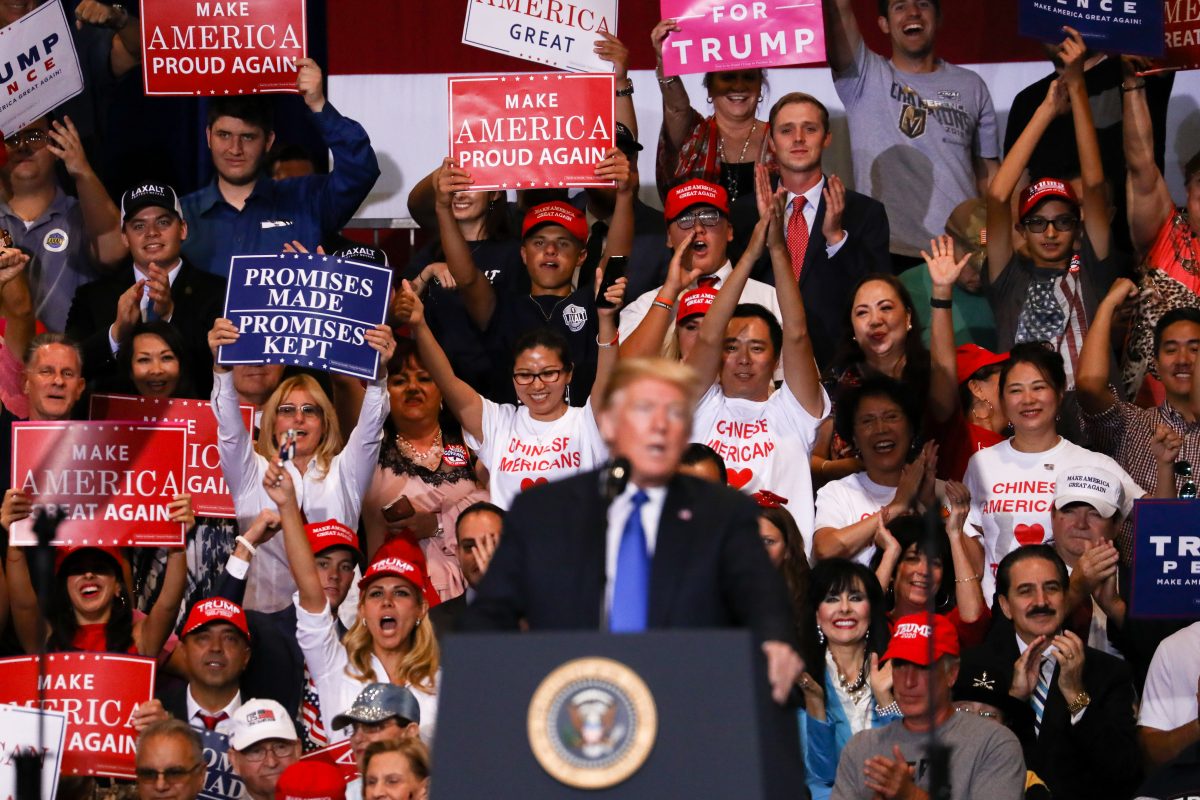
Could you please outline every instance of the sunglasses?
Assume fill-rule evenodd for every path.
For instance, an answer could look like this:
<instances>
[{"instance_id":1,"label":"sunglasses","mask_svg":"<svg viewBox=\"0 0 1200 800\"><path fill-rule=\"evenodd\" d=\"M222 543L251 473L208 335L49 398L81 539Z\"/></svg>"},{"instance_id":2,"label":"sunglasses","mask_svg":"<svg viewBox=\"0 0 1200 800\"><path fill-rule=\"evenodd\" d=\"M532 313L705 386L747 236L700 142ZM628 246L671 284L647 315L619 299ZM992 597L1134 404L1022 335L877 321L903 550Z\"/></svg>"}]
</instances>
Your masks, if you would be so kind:
<instances>
[{"instance_id":1,"label":"sunglasses","mask_svg":"<svg viewBox=\"0 0 1200 800\"><path fill-rule=\"evenodd\" d=\"M712 228L717 226L720 222L723 216L718 210L705 210L682 215L676 218L673 223L683 230L688 230L693 228L697 222L701 223L705 228Z\"/></svg>"},{"instance_id":2,"label":"sunglasses","mask_svg":"<svg viewBox=\"0 0 1200 800\"><path fill-rule=\"evenodd\" d=\"M1022 220L1022 224L1025 229L1034 233L1044 233L1051 224L1057 232L1066 232L1075 230L1079 223L1079 218L1071 215L1062 215L1051 219L1040 217L1029 217Z\"/></svg>"},{"instance_id":3,"label":"sunglasses","mask_svg":"<svg viewBox=\"0 0 1200 800\"><path fill-rule=\"evenodd\" d=\"M1183 461L1177 461L1174 465L1174 472L1176 476L1185 479L1183 485L1179 490L1178 497L1182 499L1195 499L1197 496L1197 486L1193 479L1191 462Z\"/></svg>"}]
</instances>

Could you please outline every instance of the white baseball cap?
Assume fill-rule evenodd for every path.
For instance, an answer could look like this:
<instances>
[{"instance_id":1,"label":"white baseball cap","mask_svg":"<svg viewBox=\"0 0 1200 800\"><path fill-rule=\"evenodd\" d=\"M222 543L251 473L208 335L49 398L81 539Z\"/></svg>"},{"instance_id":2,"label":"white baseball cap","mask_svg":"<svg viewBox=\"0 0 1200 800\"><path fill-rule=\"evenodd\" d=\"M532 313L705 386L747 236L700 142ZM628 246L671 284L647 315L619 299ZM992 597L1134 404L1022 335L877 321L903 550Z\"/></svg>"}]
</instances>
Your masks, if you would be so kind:
<instances>
[{"instance_id":1,"label":"white baseball cap","mask_svg":"<svg viewBox=\"0 0 1200 800\"><path fill-rule=\"evenodd\" d=\"M282 705L271 699L251 699L239 707L232 715L232 732L229 745L235 750L242 751L259 742L269 739L281 739L291 741L299 741L294 723Z\"/></svg>"},{"instance_id":2,"label":"white baseball cap","mask_svg":"<svg viewBox=\"0 0 1200 800\"><path fill-rule=\"evenodd\" d=\"M1072 503L1084 503L1094 508L1107 519L1122 509L1123 490L1120 478L1105 468L1094 466L1072 466L1059 471L1056 477L1056 487L1054 505L1059 510Z\"/></svg>"}]
</instances>

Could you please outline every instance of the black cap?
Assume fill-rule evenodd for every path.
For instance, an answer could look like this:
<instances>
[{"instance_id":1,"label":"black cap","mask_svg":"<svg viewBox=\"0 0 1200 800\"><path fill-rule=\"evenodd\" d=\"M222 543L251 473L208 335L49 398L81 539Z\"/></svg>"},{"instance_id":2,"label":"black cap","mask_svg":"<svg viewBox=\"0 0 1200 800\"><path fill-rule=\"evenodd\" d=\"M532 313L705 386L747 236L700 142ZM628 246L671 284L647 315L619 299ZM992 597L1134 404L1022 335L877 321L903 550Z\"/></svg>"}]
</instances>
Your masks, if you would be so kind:
<instances>
[{"instance_id":1,"label":"black cap","mask_svg":"<svg viewBox=\"0 0 1200 800\"><path fill-rule=\"evenodd\" d=\"M143 184L126 191L121 197L121 216L123 221L127 221L139 211L148 207L160 207L173 212L181 219L183 218L181 206L176 192L171 186L164 184Z\"/></svg>"},{"instance_id":2,"label":"black cap","mask_svg":"<svg viewBox=\"0 0 1200 800\"><path fill-rule=\"evenodd\" d=\"M618 122L615 125L616 134L615 139L615 146L623 152L627 158L634 162L637 158L637 153L645 149L640 145L630 129L622 123Z\"/></svg>"},{"instance_id":3,"label":"black cap","mask_svg":"<svg viewBox=\"0 0 1200 800\"><path fill-rule=\"evenodd\" d=\"M387 255L382 249L366 245L354 245L337 250L332 253L334 257L374 264L385 267L390 267Z\"/></svg>"}]
</instances>

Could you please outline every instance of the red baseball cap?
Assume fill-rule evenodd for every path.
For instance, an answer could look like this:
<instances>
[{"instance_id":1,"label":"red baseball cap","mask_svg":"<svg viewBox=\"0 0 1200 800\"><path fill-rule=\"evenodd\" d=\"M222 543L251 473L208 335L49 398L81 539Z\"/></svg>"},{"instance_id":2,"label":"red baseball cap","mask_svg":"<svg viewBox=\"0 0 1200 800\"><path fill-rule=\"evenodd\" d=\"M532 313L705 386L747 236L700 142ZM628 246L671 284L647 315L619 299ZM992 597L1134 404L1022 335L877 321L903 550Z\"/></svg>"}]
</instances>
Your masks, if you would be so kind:
<instances>
[{"instance_id":1,"label":"red baseball cap","mask_svg":"<svg viewBox=\"0 0 1200 800\"><path fill-rule=\"evenodd\" d=\"M55 548L55 574L59 572L67 560L75 554L87 551L96 551L104 554L111 558L114 562L118 576L123 576L125 562L119 548L106 546L70 545Z\"/></svg>"},{"instance_id":2,"label":"red baseball cap","mask_svg":"<svg viewBox=\"0 0 1200 800\"><path fill-rule=\"evenodd\" d=\"M522 230L522 239L527 237L536 230L546 225L559 225L563 227L575 238L581 243L585 243L588 237L588 227L585 215L573 206L563 201L554 201L538 205L529 210L524 219Z\"/></svg>"},{"instance_id":3,"label":"red baseball cap","mask_svg":"<svg viewBox=\"0 0 1200 800\"><path fill-rule=\"evenodd\" d=\"M932 616L933 625L931 630L929 614L919 613L905 616L896 621L895 629L887 649L881 661L897 658L915 664L927 666L946 655L958 656L960 652L958 636L954 627L948 618L942 615ZM933 659L930 661L930 641L931 635L933 640Z\"/></svg>"},{"instance_id":4,"label":"red baseball cap","mask_svg":"<svg viewBox=\"0 0 1200 800\"><path fill-rule=\"evenodd\" d=\"M705 205L715 207L725 215L729 215L729 201L725 188L717 184L694 178L673 188L668 192L664 207L664 212L667 223L671 222L692 207L699 205Z\"/></svg>"},{"instance_id":5,"label":"red baseball cap","mask_svg":"<svg viewBox=\"0 0 1200 800\"><path fill-rule=\"evenodd\" d=\"M1060 199L1078 208L1080 204L1073 190L1070 185L1060 180L1051 178L1044 178L1031 184L1022 192L1019 213L1019 217L1023 218L1027 215L1039 204L1049 199Z\"/></svg>"},{"instance_id":6,"label":"red baseball cap","mask_svg":"<svg viewBox=\"0 0 1200 800\"><path fill-rule=\"evenodd\" d=\"M405 535L399 535L385 541L376 553L366 572L358 584L360 592L375 579L386 576L400 577L409 581L421 589L427 606L431 608L440 603L440 598L428 575L425 558L419 546Z\"/></svg>"},{"instance_id":7,"label":"red baseball cap","mask_svg":"<svg viewBox=\"0 0 1200 800\"><path fill-rule=\"evenodd\" d=\"M1007 353L1003 354L994 353L973 343L959 345L956 351L957 373L957 383L962 386L973 374L982 368L1007 361L1009 357Z\"/></svg>"},{"instance_id":8,"label":"red baseball cap","mask_svg":"<svg viewBox=\"0 0 1200 800\"><path fill-rule=\"evenodd\" d=\"M189 614L180 635L182 638L202 627L214 623L228 623L237 628L249 641L250 637L245 613L241 606L223 597L212 597L196 603Z\"/></svg>"},{"instance_id":9,"label":"red baseball cap","mask_svg":"<svg viewBox=\"0 0 1200 800\"><path fill-rule=\"evenodd\" d=\"M711 287L698 287L684 294L680 301L677 313L677 323L682 321L694 315L703 315L707 313L716 298L717 290Z\"/></svg>"},{"instance_id":10,"label":"red baseball cap","mask_svg":"<svg viewBox=\"0 0 1200 800\"><path fill-rule=\"evenodd\" d=\"M357 535L353 530L336 520L332 519L322 522L306 524L305 529L313 554L317 555L327 549L335 547L343 547L351 549L357 558L361 556Z\"/></svg>"},{"instance_id":11,"label":"red baseball cap","mask_svg":"<svg viewBox=\"0 0 1200 800\"><path fill-rule=\"evenodd\" d=\"M314 759L302 759L288 766L279 776L275 790L275 800L346 800L346 780L340 770L332 764L325 761Z\"/></svg>"}]
</instances>

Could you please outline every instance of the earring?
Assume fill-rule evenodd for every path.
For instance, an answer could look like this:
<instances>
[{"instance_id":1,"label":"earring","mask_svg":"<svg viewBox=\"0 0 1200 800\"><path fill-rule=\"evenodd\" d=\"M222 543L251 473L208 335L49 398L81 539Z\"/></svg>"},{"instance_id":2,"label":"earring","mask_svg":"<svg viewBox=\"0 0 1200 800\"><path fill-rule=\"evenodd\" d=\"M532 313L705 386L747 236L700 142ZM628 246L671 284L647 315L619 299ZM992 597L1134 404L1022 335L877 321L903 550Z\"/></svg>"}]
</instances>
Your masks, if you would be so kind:
<instances>
[{"instance_id":1,"label":"earring","mask_svg":"<svg viewBox=\"0 0 1200 800\"><path fill-rule=\"evenodd\" d=\"M760 94L757 99L757 103L760 104L764 101L764 97Z\"/></svg>"},{"instance_id":2,"label":"earring","mask_svg":"<svg viewBox=\"0 0 1200 800\"><path fill-rule=\"evenodd\" d=\"M570 385L568 384L565 390L564 395L564 400L567 405L570 405L571 400L570 397Z\"/></svg>"},{"instance_id":3,"label":"earring","mask_svg":"<svg viewBox=\"0 0 1200 800\"><path fill-rule=\"evenodd\" d=\"M707 97L707 103L711 105L713 103L713 99L711 95Z\"/></svg>"},{"instance_id":4,"label":"earring","mask_svg":"<svg viewBox=\"0 0 1200 800\"><path fill-rule=\"evenodd\" d=\"M418 617L416 621L415 626L418 627L421 625L422 619L423 618Z\"/></svg>"},{"instance_id":5,"label":"earring","mask_svg":"<svg viewBox=\"0 0 1200 800\"><path fill-rule=\"evenodd\" d=\"M824 645L826 642L826 638L824 633L822 629L818 625L817 632L817 636L819 644Z\"/></svg>"}]
</instances>

